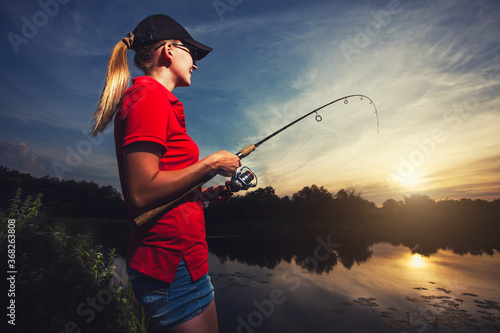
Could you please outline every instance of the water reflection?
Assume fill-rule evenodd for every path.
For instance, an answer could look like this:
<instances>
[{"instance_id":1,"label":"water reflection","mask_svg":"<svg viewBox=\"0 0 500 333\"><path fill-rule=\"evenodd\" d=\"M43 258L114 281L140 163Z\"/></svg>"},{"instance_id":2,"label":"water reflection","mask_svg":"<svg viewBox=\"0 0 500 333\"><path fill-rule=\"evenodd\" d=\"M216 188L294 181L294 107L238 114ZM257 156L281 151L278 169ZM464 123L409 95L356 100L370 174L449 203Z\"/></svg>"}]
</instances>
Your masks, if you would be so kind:
<instances>
[{"instance_id":1,"label":"water reflection","mask_svg":"<svg viewBox=\"0 0 500 333\"><path fill-rule=\"evenodd\" d=\"M283 261L290 263L293 258L302 267L310 266L318 273L328 273L339 263L349 269L356 264L361 264L371 259L372 255L371 245L383 242L397 246L401 245L410 249L412 254L417 254L409 264L418 267L425 265L426 259L442 250L451 250L454 254L491 255L500 249L500 238L487 235L490 239L481 239L482 235L477 235L473 238L466 234L455 237L449 237L445 234L434 235L420 234L413 234L399 235L388 232L382 235L375 235L369 232L357 233L315 232L310 230L309 235L277 234L267 234L249 237L218 237L208 238L210 251L222 262L229 260L235 260L260 267L273 268ZM312 266L309 258L325 257L328 252L328 258L324 260L317 260L318 266Z\"/></svg>"},{"instance_id":2,"label":"water reflection","mask_svg":"<svg viewBox=\"0 0 500 333\"><path fill-rule=\"evenodd\" d=\"M324 234L309 239L278 236L253 238L234 237L209 239L211 277L215 287L220 326L226 332L438 332L459 330L465 332L481 330L485 332L498 332L500 318L500 253L492 248L479 251L462 247L460 251L467 251L466 256L427 242L424 249L416 243L376 242L364 236L345 235L341 237L335 237Z\"/></svg>"},{"instance_id":3,"label":"water reflection","mask_svg":"<svg viewBox=\"0 0 500 333\"><path fill-rule=\"evenodd\" d=\"M293 260L301 267L306 268L319 274L328 273L339 263L349 269L355 264L360 264L369 260L373 254L369 247L373 244L360 237L356 238L335 238L330 235L307 238L272 236L267 235L263 237L220 237L208 239L210 251L223 263L228 260L243 262L249 265L264 268L274 268L283 261L289 263Z\"/></svg>"},{"instance_id":4,"label":"water reflection","mask_svg":"<svg viewBox=\"0 0 500 333\"><path fill-rule=\"evenodd\" d=\"M413 254L408 264L411 268L425 268L426 264L425 260L423 256L417 253L416 253L414 254Z\"/></svg>"}]
</instances>

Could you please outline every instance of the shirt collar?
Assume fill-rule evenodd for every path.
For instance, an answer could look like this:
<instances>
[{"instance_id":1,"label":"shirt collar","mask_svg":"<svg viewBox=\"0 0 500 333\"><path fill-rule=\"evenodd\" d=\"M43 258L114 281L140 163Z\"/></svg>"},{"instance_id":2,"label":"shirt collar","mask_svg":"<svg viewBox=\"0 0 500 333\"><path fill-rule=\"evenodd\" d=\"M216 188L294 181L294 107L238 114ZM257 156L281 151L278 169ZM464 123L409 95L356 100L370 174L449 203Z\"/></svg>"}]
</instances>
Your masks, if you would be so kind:
<instances>
[{"instance_id":1,"label":"shirt collar","mask_svg":"<svg viewBox=\"0 0 500 333\"><path fill-rule=\"evenodd\" d=\"M133 78L133 83L134 85L138 83L149 84L153 84L157 85L161 87L161 89L164 89L172 105L174 105L180 102L176 96L159 82L155 79L149 76L138 76L140 77Z\"/></svg>"},{"instance_id":2,"label":"shirt collar","mask_svg":"<svg viewBox=\"0 0 500 333\"><path fill-rule=\"evenodd\" d=\"M183 105L173 93L167 89L160 83L155 79L149 76L141 76L133 79L133 85L140 83L145 84L149 84L158 85L160 89L164 89L165 92L171 104L175 111L177 117L182 127L186 128L185 119L185 115Z\"/></svg>"}]
</instances>

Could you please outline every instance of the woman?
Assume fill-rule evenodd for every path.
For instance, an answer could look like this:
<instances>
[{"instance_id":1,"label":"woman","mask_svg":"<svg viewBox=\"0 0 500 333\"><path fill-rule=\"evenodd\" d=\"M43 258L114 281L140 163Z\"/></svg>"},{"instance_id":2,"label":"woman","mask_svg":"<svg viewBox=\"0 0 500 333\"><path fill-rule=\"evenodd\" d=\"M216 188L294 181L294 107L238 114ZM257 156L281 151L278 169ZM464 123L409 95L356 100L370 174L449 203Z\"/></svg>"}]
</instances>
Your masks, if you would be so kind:
<instances>
[{"instance_id":1,"label":"woman","mask_svg":"<svg viewBox=\"0 0 500 333\"><path fill-rule=\"evenodd\" d=\"M226 151L220 151L199 160L198 147L186 133L183 105L171 92L177 87L186 87L190 85L192 72L197 69L195 62L205 57L212 49L194 40L182 26L170 17L163 15L152 15L140 22L133 32L115 46L109 61L105 86L94 117L96 123L91 134L96 135L102 132L114 117L115 143L121 184L129 215L132 219L142 212L166 202L198 184L211 175L231 176L241 164L237 156ZM127 254L128 271L135 295L151 318L151 323L162 332L217 332L217 318L213 290L208 273L208 251L206 242L202 198L225 199L231 194L224 194L222 186L192 192L157 221L133 228ZM126 53L128 49L135 50L134 64L146 74L134 79L132 86L128 89L130 74Z\"/></svg>"}]
</instances>

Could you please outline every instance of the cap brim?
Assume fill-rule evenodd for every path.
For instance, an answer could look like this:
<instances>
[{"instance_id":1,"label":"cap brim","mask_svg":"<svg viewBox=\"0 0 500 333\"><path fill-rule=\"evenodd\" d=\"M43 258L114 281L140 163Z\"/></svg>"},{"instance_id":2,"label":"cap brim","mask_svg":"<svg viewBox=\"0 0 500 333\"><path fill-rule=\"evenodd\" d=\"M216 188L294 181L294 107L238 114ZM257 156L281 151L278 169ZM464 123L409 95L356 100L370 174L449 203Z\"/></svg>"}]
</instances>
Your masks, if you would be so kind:
<instances>
[{"instance_id":1,"label":"cap brim","mask_svg":"<svg viewBox=\"0 0 500 333\"><path fill-rule=\"evenodd\" d=\"M196 60L200 60L204 58L209 53L214 50L212 48L205 45L192 39L183 39L184 42L188 44L197 48L197 53L196 51L197 57L196 55Z\"/></svg>"}]
</instances>

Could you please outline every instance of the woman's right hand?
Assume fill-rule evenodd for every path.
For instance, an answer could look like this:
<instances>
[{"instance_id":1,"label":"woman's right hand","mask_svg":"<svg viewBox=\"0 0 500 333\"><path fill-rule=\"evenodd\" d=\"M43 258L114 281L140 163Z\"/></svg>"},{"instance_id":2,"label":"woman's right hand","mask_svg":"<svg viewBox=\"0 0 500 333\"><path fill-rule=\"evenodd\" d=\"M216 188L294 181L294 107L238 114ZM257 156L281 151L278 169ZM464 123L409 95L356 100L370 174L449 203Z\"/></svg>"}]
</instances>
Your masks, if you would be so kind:
<instances>
[{"instance_id":1,"label":"woman's right hand","mask_svg":"<svg viewBox=\"0 0 500 333\"><path fill-rule=\"evenodd\" d=\"M213 154L208 156L207 158L215 173L227 177L231 177L237 170L241 166L241 162L239 157L234 154L224 150L223 151L219 151Z\"/></svg>"}]
</instances>

